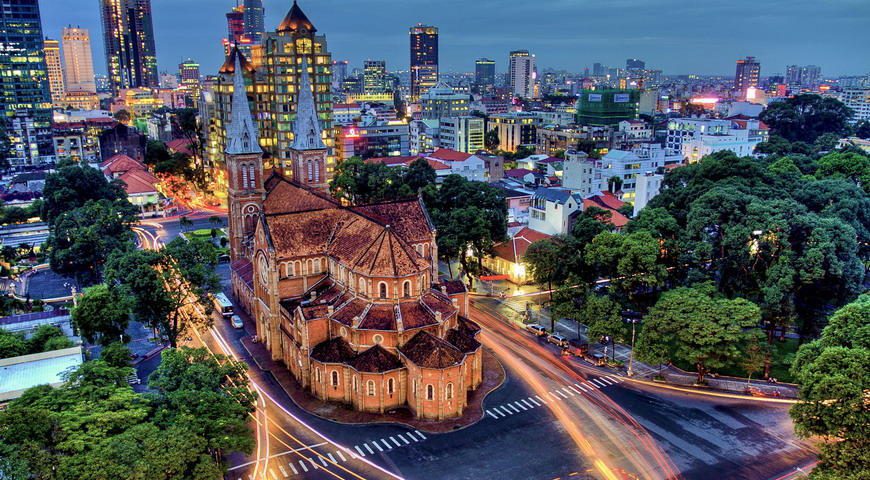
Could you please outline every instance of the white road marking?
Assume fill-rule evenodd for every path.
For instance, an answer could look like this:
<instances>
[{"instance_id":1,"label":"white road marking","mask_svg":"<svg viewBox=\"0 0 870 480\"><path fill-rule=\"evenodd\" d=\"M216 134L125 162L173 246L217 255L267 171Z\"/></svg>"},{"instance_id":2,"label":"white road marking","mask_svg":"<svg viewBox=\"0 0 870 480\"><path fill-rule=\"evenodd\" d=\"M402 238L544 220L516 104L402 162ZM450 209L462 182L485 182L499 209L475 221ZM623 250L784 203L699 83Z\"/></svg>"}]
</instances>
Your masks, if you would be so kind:
<instances>
[{"instance_id":1,"label":"white road marking","mask_svg":"<svg viewBox=\"0 0 870 480\"><path fill-rule=\"evenodd\" d=\"M415 437L417 436L412 435L412 433L410 432L406 432L406 435L412 439L413 441L417 442L421 441Z\"/></svg>"},{"instance_id":2,"label":"white road marking","mask_svg":"<svg viewBox=\"0 0 870 480\"><path fill-rule=\"evenodd\" d=\"M547 402L539 396L535 395L534 397L538 400L544 404L548 403Z\"/></svg>"},{"instance_id":3,"label":"white road marking","mask_svg":"<svg viewBox=\"0 0 870 480\"><path fill-rule=\"evenodd\" d=\"M331 462L333 463L337 463L335 457L333 457L332 453L327 453L328 457L329 457Z\"/></svg>"},{"instance_id":4,"label":"white road marking","mask_svg":"<svg viewBox=\"0 0 870 480\"><path fill-rule=\"evenodd\" d=\"M527 408L519 402L515 402L517 401L513 402L513 405L517 406L525 411L526 411L529 409Z\"/></svg>"},{"instance_id":5,"label":"white road marking","mask_svg":"<svg viewBox=\"0 0 870 480\"><path fill-rule=\"evenodd\" d=\"M374 441L370 442L381 452L384 452L383 448L376 442L378 441Z\"/></svg>"},{"instance_id":6,"label":"white road marking","mask_svg":"<svg viewBox=\"0 0 870 480\"><path fill-rule=\"evenodd\" d=\"M519 402L525 405L529 408L531 409L535 408L535 406L528 402L524 399L523 399Z\"/></svg>"},{"instance_id":7,"label":"white road marking","mask_svg":"<svg viewBox=\"0 0 870 480\"><path fill-rule=\"evenodd\" d=\"M303 461L301 460L299 460L299 463L302 468L305 472L307 472L309 471L307 467Z\"/></svg>"},{"instance_id":8,"label":"white road marking","mask_svg":"<svg viewBox=\"0 0 870 480\"><path fill-rule=\"evenodd\" d=\"M298 471L293 463L288 463L288 464L293 471L294 476L295 475L298 475Z\"/></svg>"},{"instance_id":9,"label":"white road marking","mask_svg":"<svg viewBox=\"0 0 870 480\"><path fill-rule=\"evenodd\" d=\"M534 403L538 406L542 406L543 405L534 399L535 398L529 397L528 400L533 403Z\"/></svg>"},{"instance_id":10,"label":"white road marking","mask_svg":"<svg viewBox=\"0 0 870 480\"><path fill-rule=\"evenodd\" d=\"M549 392L547 392L551 395L557 400L561 400L556 394L551 391Z\"/></svg>"},{"instance_id":11,"label":"white road marking","mask_svg":"<svg viewBox=\"0 0 870 480\"><path fill-rule=\"evenodd\" d=\"M314 460L314 458L310 457L308 459L311 464L315 470L319 469L319 467Z\"/></svg>"},{"instance_id":12,"label":"white road marking","mask_svg":"<svg viewBox=\"0 0 870 480\"><path fill-rule=\"evenodd\" d=\"M573 385L575 386L584 392L586 392L586 389L580 385L576 383Z\"/></svg>"},{"instance_id":13,"label":"white road marking","mask_svg":"<svg viewBox=\"0 0 870 480\"><path fill-rule=\"evenodd\" d=\"M521 411L510 404L506 404L503 408L508 408L508 407L516 413L521 413Z\"/></svg>"},{"instance_id":14,"label":"white road marking","mask_svg":"<svg viewBox=\"0 0 870 480\"><path fill-rule=\"evenodd\" d=\"M401 445L393 436L389 436L390 439L397 447L401 447Z\"/></svg>"},{"instance_id":15,"label":"white road marking","mask_svg":"<svg viewBox=\"0 0 870 480\"><path fill-rule=\"evenodd\" d=\"M587 386L587 388L596 389L600 388L595 384L589 381L587 381L586 383L585 381L585 386Z\"/></svg>"},{"instance_id":16,"label":"white road marking","mask_svg":"<svg viewBox=\"0 0 870 480\"><path fill-rule=\"evenodd\" d=\"M323 456L319 456L318 458L319 458L324 467L328 467L328 465L325 460Z\"/></svg>"},{"instance_id":17,"label":"white road marking","mask_svg":"<svg viewBox=\"0 0 870 480\"><path fill-rule=\"evenodd\" d=\"M567 387L572 391L576 392L578 394L582 394L578 389L572 386Z\"/></svg>"},{"instance_id":18,"label":"white road marking","mask_svg":"<svg viewBox=\"0 0 870 480\"><path fill-rule=\"evenodd\" d=\"M343 455L341 451L340 450L336 451L336 452L341 459L341 461L346 462L347 460Z\"/></svg>"},{"instance_id":19,"label":"white road marking","mask_svg":"<svg viewBox=\"0 0 870 480\"><path fill-rule=\"evenodd\" d=\"M509 415L512 415L513 413L506 409L503 411L502 407L493 407L493 410L500 413L503 417L505 417Z\"/></svg>"},{"instance_id":20,"label":"white road marking","mask_svg":"<svg viewBox=\"0 0 870 480\"><path fill-rule=\"evenodd\" d=\"M492 417L492 418L496 419L500 418L493 414L491 410L486 410L486 413Z\"/></svg>"},{"instance_id":21,"label":"white road marking","mask_svg":"<svg viewBox=\"0 0 870 480\"><path fill-rule=\"evenodd\" d=\"M367 443L364 443L363 445L370 454L374 454L375 452L369 447Z\"/></svg>"},{"instance_id":22,"label":"white road marking","mask_svg":"<svg viewBox=\"0 0 870 480\"><path fill-rule=\"evenodd\" d=\"M560 390L566 393L567 393L572 396L575 396L575 393L571 390L567 388L563 388Z\"/></svg>"},{"instance_id":23,"label":"white road marking","mask_svg":"<svg viewBox=\"0 0 870 480\"><path fill-rule=\"evenodd\" d=\"M387 439L382 439L380 440L388 449L392 449L393 447L385 440Z\"/></svg>"},{"instance_id":24,"label":"white road marking","mask_svg":"<svg viewBox=\"0 0 870 480\"><path fill-rule=\"evenodd\" d=\"M410 444L410 443L406 438L401 435L403 434L397 434L398 437L406 443L404 444Z\"/></svg>"},{"instance_id":25,"label":"white road marking","mask_svg":"<svg viewBox=\"0 0 870 480\"><path fill-rule=\"evenodd\" d=\"M355 446L356 449L363 458L365 455L362 451L359 446Z\"/></svg>"},{"instance_id":26,"label":"white road marking","mask_svg":"<svg viewBox=\"0 0 870 480\"><path fill-rule=\"evenodd\" d=\"M415 430L415 434L416 433L424 440L428 438L422 433L419 430Z\"/></svg>"},{"instance_id":27,"label":"white road marking","mask_svg":"<svg viewBox=\"0 0 870 480\"><path fill-rule=\"evenodd\" d=\"M611 381L613 381L617 383L624 381L623 377L612 375L608 377Z\"/></svg>"},{"instance_id":28,"label":"white road marking","mask_svg":"<svg viewBox=\"0 0 870 480\"><path fill-rule=\"evenodd\" d=\"M611 380L605 377L602 377L598 379L600 380L600 381L607 384L608 385L613 385L616 383Z\"/></svg>"},{"instance_id":29,"label":"white road marking","mask_svg":"<svg viewBox=\"0 0 870 480\"><path fill-rule=\"evenodd\" d=\"M600 382L596 379L590 381L592 382L592 383L596 385L596 386L600 388L600 387L607 386L606 384L603 384L603 382Z\"/></svg>"},{"instance_id":30,"label":"white road marking","mask_svg":"<svg viewBox=\"0 0 870 480\"><path fill-rule=\"evenodd\" d=\"M275 473L273 469L269 469L269 472L271 476L274 480L278 480L278 478Z\"/></svg>"},{"instance_id":31,"label":"white road marking","mask_svg":"<svg viewBox=\"0 0 870 480\"><path fill-rule=\"evenodd\" d=\"M279 470L285 478L289 477L289 475L286 470L283 466L280 465L278 466Z\"/></svg>"},{"instance_id":32,"label":"white road marking","mask_svg":"<svg viewBox=\"0 0 870 480\"><path fill-rule=\"evenodd\" d=\"M557 390L556 393L557 393L561 396L566 399L569 397L563 393L559 390Z\"/></svg>"}]
</instances>

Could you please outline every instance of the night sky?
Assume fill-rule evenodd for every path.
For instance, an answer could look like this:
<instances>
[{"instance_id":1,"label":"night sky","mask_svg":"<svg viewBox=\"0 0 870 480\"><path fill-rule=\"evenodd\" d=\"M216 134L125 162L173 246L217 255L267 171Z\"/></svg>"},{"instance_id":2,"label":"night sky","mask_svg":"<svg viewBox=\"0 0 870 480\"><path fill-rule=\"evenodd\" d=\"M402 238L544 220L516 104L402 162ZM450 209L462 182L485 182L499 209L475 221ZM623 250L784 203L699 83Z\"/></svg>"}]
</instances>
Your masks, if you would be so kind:
<instances>
[{"instance_id":1,"label":"night sky","mask_svg":"<svg viewBox=\"0 0 870 480\"><path fill-rule=\"evenodd\" d=\"M626 58L635 57L645 60L648 68L660 68L667 74L693 73L734 75L734 60L752 54L761 60L763 76L784 72L787 64L819 64L826 76L870 73L870 0L737 0L721 1L671 0L300 0L300 5L327 41L334 59L347 59L356 67L366 58L386 59L389 70L408 69L408 27L420 21L440 27L441 71L473 71L473 59L484 56L497 60L497 72L505 72L508 52L514 49L528 49L538 57L538 70L549 67L579 72L594 62L623 67ZM202 63L204 74L214 73L222 61L221 39L226 35L225 14L236 0L152 0L158 57L161 70L176 71L178 62L189 56ZM69 23L90 29L96 72L105 72L98 0L40 0L45 35L59 39L62 27ZM275 29L293 2L289 0L264 0L267 30Z\"/></svg>"}]
</instances>

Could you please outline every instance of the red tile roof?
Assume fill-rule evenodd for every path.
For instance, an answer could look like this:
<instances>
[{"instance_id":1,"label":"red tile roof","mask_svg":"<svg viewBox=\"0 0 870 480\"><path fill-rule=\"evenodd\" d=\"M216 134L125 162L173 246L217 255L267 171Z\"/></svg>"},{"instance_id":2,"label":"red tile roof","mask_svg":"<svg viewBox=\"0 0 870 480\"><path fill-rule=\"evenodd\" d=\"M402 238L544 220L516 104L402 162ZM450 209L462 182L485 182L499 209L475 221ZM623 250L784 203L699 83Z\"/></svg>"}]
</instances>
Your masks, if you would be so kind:
<instances>
[{"instance_id":1,"label":"red tile roof","mask_svg":"<svg viewBox=\"0 0 870 480\"><path fill-rule=\"evenodd\" d=\"M432 153L426 156L438 160L451 161L464 161L474 155L449 149L439 148Z\"/></svg>"},{"instance_id":2,"label":"red tile roof","mask_svg":"<svg viewBox=\"0 0 870 480\"><path fill-rule=\"evenodd\" d=\"M120 154L112 157L101 164L104 174L110 176L114 176L117 174L122 174L134 170L146 170L146 167L138 161L124 154Z\"/></svg>"},{"instance_id":3,"label":"red tile roof","mask_svg":"<svg viewBox=\"0 0 870 480\"><path fill-rule=\"evenodd\" d=\"M354 359L349 362L349 365L359 372L370 373L381 373L405 367L396 355L389 352L379 345L375 345L361 353Z\"/></svg>"},{"instance_id":4,"label":"red tile roof","mask_svg":"<svg viewBox=\"0 0 870 480\"><path fill-rule=\"evenodd\" d=\"M501 243L493 247L494 255L507 261L513 263L520 263L527 251L530 245L539 241L550 238L551 236L526 227L514 235L512 239Z\"/></svg>"},{"instance_id":5,"label":"red tile roof","mask_svg":"<svg viewBox=\"0 0 870 480\"><path fill-rule=\"evenodd\" d=\"M253 287L253 269L252 265L250 261L246 259L239 259L231 262L231 268L249 287Z\"/></svg>"},{"instance_id":6,"label":"red tile roof","mask_svg":"<svg viewBox=\"0 0 870 480\"><path fill-rule=\"evenodd\" d=\"M158 179L148 172L144 170L131 170L118 177L126 186L125 191L129 194L157 193L156 184L160 182Z\"/></svg>"},{"instance_id":7,"label":"red tile roof","mask_svg":"<svg viewBox=\"0 0 870 480\"><path fill-rule=\"evenodd\" d=\"M464 358L464 354L452 344L433 335L425 331L420 331L415 336L399 349L402 355L419 367L426 368L442 369L460 364Z\"/></svg>"},{"instance_id":8,"label":"red tile roof","mask_svg":"<svg viewBox=\"0 0 870 480\"><path fill-rule=\"evenodd\" d=\"M517 178L521 179L530 173L534 173L530 170L521 168L515 169L504 170L504 176L510 178Z\"/></svg>"},{"instance_id":9,"label":"red tile roof","mask_svg":"<svg viewBox=\"0 0 870 480\"><path fill-rule=\"evenodd\" d=\"M192 150L190 149L191 143L188 139L175 139L165 143L166 147L170 150L188 155L189 156L193 156Z\"/></svg>"},{"instance_id":10,"label":"red tile roof","mask_svg":"<svg viewBox=\"0 0 870 480\"><path fill-rule=\"evenodd\" d=\"M351 360L356 356L355 353L348 343L341 337L336 337L320 343L312 349L311 358L324 363L345 363Z\"/></svg>"}]
</instances>

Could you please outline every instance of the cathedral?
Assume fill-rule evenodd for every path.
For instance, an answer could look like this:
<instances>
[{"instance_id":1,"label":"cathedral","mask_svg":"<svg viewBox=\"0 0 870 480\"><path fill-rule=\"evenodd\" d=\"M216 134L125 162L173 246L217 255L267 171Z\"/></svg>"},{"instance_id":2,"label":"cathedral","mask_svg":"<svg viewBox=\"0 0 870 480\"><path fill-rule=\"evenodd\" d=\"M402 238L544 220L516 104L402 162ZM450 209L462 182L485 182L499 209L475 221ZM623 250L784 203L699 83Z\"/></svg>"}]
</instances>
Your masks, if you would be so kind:
<instances>
[{"instance_id":1,"label":"cathedral","mask_svg":"<svg viewBox=\"0 0 870 480\"><path fill-rule=\"evenodd\" d=\"M309 75L309 65L303 60L299 65L300 85L293 140L287 156L292 159L293 179L288 179L280 172L264 173L257 125L252 118L244 84L243 69L237 57L234 73L234 88L225 155L229 184L231 269L233 294L255 323L257 336L277 361L282 361L303 388L319 400L341 403L357 410L381 414L406 407L417 419L440 420L462 416L470 392L479 387L483 377L483 351L476 337L481 329L466 317L468 295L462 282L439 282L436 231L420 198L368 205L344 206L324 192L328 180L326 174L327 146L323 143Z\"/></svg>"}]
</instances>

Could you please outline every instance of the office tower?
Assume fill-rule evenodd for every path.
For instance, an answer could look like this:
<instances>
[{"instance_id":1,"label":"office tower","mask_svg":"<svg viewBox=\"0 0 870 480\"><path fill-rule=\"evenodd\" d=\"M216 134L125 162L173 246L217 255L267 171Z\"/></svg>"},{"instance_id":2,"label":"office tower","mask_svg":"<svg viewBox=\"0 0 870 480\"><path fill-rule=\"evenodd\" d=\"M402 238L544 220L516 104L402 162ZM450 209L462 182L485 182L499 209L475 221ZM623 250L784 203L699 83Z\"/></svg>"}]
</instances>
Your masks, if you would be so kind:
<instances>
[{"instance_id":1,"label":"office tower","mask_svg":"<svg viewBox=\"0 0 870 480\"><path fill-rule=\"evenodd\" d=\"M319 118L324 143L331 149L333 145L331 114L332 107L331 84L331 73L332 59L327 47L326 36L318 35L315 27L295 1L293 5L275 32L266 33L255 57L261 56L261 63L254 62L262 71L263 88L267 95L258 95L261 99L257 109L258 118L263 118L261 145L271 153L276 166L283 167L286 174L292 175L293 167L290 152L294 139L303 59L306 63L316 111ZM327 159L325 178L331 177L334 162L331 156Z\"/></svg>"},{"instance_id":2,"label":"office tower","mask_svg":"<svg viewBox=\"0 0 870 480\"><path fill-rule=\"evenodd\" d=\"M364 83L363 90L365 94L382 94L387 93L390 89L387 81L386 68L386 62L383 60L366 60L364 63Z\"/></svg>"},{"instance_id":3,"label":"office tower","mask_svg":"<svg viewBox=\"0 0 870 480\"><path fill-rule=\"evenodd\" d=\"M745 95L747 89L751 87L757 87L760 79L760 64L755 57L748 56L744 59L738 60L736 63L736 71L734 88Z\"/></svg>"},{"instance_id":4,"label":"office tower","mask_svg":"<svg viewBox=\"0 0 870 480\"><path fill-rule=\"evenodd\" d=\"M438 60L439 56L438 47L438 27L418 24L410 28L410 96L415 101L419 96L438 82Z\"/></svg>"},{"instance_id":5,"label":"office tower","mask_svg":"<svg viewBox=\"0 0 870 480\"><path fill-rule=\"evenodd\" d=\"M60 51L60 41L46 38L44 41L44 52L50 92L51 100L54 105L60 105L63 99L65 93Z\"/></svg>"},{"instance_id":6,"label":"office tower","mask_svg":"<svg viewBox=\"0 0 870 480\"><path fill-rule=\"evenodd\" d=\"M51 130L51 107L46 65L43 52L44 46L38 0L0 0L0 45L4 46L0 59L0 114L12 147L9 158L13 165L35 164L50 160L53 153Z\"/></svg>"},{"instance_id":7,"label":"office tower","mask_svg":"<svg viewBox=\"0 0 870 480\"><path fill-rule=\"evenodd\" d=\"M230 45L237 45L243 43L243 39L245 34L244 12L245 14L244 6L235 6L230 12L226 13L227 25L227 43Z\"/></svg>"},{"instance_id":8,"label":"office tower","mask_svg":"<svg viewBox=\"0 0 870 480\"><path fill-rule=\"evenodd\" d=\"M485 58L481 58L475 61L475 84L479 92L484 92L493 89L495 85L495 63L493 60Z\"/></svg>"},{"instance_id":9,"label":"office tower","mask_svg":"<svg viewBox=\"0 0 870 480\"><path fill-rule=\"evenodd\" d=\"M639 59L630 58L626 60L626 70L632 71L633 70L645 70L645 62Z\"/></svg>"},{"instance_id":10,"label":"office tower","mask_svg":"<svg viewBox=\"0 0 870 480\"><path fill-rule=\"evenodd\" d=\"M821 78L821 71L820 67L813 65L802 66L794 65L789 65L786 70L785 83L794 89L804 88L813 89L819 85Z\"/></svg>"},{"instance_id":11,"label":"office tower","mask_svg":"<svg viewBox=\"0 0 870 480\"><path fill-rule=\"evenodd\" d=\"M244 13L244 34L252 44L260 44L265 31L264 20L264 10L262 0L245 0L243 5Z\"/></svg>"},{"instance_id":12,"label":"office tower","mask_svg":"<svg viewBox=\"0 0 870 480\"><path fill-rule=\"evenodd\" d=\"M603 65L600 63L593 63L592 75L597 77L606 76L607 74L607 67Z\"/></svg>"},{"instance_id":13,"label":"office tower","mask_svg":"<svg viewBox=\"0 0 870 480\"><path fill-rule=\"evenodd\" d=\"M528 50L517 50L510 52L509 60L510 90L513 95L522 98L533 98L535 94L536 64L535 56L530 54Z\"/></svg>"},{"instance_id":14,"label":"office tower","mask_svg":"<svg viewBox=\"0 0 870 480\"><path fill-rule=\"evenodd\" d=\"M122 88L150 87L158 87L157 63L150 0L100 0L107 68L114 95Z\"/></svg>"},{"instance_id":15,"label":"office tower","mask_svg":"<svg viewBox=\"0 0 870 480\"><path fill-rule=\"evenodd\" d=\"M181 80L181 86L186 87L198 87L200 84L200 64L191 59L187 59L187 60L179 64L179 77Z\"/></svg>"},{"instance_id":16,"label":"office tower","mask_svg":"<svg viewBox=\"0 0 870 480\"><path fill-rule=\"evenodd\" d=\"M75 27L67 27L63 29L62 40L63 59L65 86L67 92L76 92L97 93L89 33L87 29Z\"/></svg>"},{"instance_id":17,"label":"office tower","mask_svg":"<svg viewBox=\"0 0 870 480\"><path fill-rule=\"evenodd\" d=\"M348 70L349 62L346 60L339 60L333 61L332 70L332 83L334 91L341 91L341 87L345 80L348 76Z\"/></svg>"}]
</instances>

